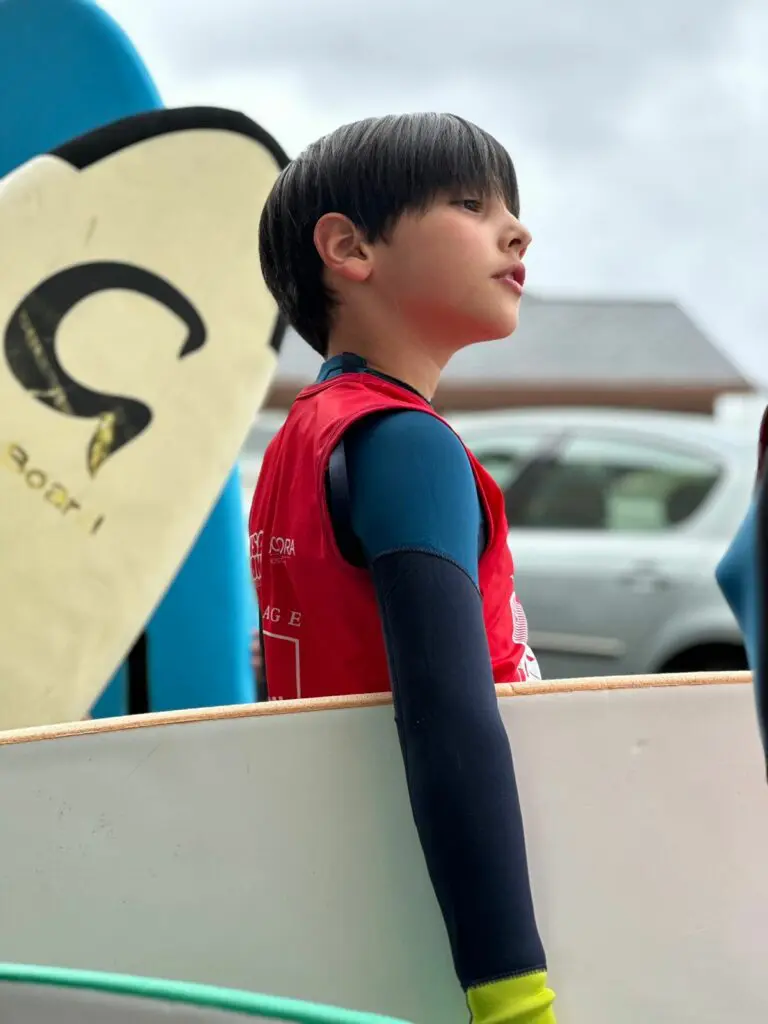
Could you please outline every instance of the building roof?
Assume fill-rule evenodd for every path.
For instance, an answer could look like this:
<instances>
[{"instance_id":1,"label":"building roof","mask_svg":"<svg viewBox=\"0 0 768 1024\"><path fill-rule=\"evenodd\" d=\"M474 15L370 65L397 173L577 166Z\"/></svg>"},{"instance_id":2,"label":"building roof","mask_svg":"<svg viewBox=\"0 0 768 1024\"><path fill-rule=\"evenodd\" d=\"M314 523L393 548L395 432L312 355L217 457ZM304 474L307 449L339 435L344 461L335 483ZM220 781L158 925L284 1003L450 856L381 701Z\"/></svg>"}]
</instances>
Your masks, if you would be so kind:
<instances>
[{"instance_id":1,"label":"building roof","mask_svg":"<svg viewBox=\"0 0 768 1024\"><path fill-rule=\"evenodd\" d=\"M743 375L674 301L550 298L525 295L518 331L510 339L471 346L458 354L447 367L442 380L452 386L535 382L582 383L623 386L652 382L660 386L746 385ZM293 331L288 331L281 353L277 380L306 383L314 378L321 360Z\"/></svg>"}]
</instances>

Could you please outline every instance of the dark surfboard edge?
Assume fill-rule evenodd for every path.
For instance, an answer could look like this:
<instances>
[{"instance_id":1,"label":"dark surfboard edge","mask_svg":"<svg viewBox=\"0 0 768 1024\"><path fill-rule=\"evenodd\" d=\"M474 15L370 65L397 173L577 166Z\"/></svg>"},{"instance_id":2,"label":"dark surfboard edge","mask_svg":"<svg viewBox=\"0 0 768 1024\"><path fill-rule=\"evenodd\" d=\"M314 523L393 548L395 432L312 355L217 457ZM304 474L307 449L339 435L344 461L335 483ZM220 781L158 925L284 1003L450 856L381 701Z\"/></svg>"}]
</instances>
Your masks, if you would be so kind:
<instances>
[{"instance_id":1,"label":"dark surfboard edge","mask_svg":"<svg viewBox=\"0 0 768 1024\"><path fill-rule=\"evenodd\" d=\"M251 138L263 146L274 159L278 169L282 170L289 162L288 156L273 136L245 114L225 108L196 106L192 107L155 109L123 118L76 137L49 152L54 156L81 170L121 150L150 139L169 134L194 130L213 130L229 132Z\"/></svg>"}]
</instances>

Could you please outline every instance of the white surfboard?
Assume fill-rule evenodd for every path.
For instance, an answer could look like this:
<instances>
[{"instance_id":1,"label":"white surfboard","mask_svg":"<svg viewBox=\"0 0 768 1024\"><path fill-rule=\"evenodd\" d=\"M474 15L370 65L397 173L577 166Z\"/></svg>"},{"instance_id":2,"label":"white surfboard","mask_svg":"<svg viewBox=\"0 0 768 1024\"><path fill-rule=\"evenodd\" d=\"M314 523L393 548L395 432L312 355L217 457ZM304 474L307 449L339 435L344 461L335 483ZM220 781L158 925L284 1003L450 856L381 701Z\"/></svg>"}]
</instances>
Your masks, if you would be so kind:
<instances>
[{"instance_id":1,"label":"white surfboard","mask_svg":"<svg viewBox=\"0 0 768 1024\"><path fill-rule=\"evenodd\" d=\"M114 123L32 161L0 182L0 559L0 729L64 721L84 715L152 612L217 498L274 373L282 328L259 269L258 222L265 199L286 158L274 140L244 115L211 107L156 111Z\"/></svg>"},{"instance_id":2,"label":"white surfboard","mask_svg":"<svg viewBox=\"0 0 768 1024\"><path fill-rule=\"evenodd\" d=\"M468 1024L466 1003L453 971L446 933L414 827L390 696L377 695L187 711L0 734L0 909L0 956L18 961L183 978L387 1014L421 1024ZM765 1021L768 820L764 766L748 673L731 676L579 680L498 687L501 713L515 757L537 914L548 955L559 1024L723 1024Z\"/></svg>"}]
</instances>

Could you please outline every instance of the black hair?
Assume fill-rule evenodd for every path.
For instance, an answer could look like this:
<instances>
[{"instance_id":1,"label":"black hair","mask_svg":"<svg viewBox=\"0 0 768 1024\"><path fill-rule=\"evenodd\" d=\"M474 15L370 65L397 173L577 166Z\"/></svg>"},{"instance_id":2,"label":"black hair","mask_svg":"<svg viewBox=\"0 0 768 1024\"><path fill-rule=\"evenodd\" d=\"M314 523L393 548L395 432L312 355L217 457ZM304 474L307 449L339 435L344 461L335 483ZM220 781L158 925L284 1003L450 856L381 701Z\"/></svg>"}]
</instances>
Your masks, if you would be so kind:
<instances>
[{"instance_id":1,"label":"black hair","mask_svg":"<svg viewBox=\"0 0 768 1024\"><path fill-rule=\"evenodd\" d=\"M498 193L515 216L519 215L519 198L515 170L509 154L495 138L472 123L452 114L420 113L372 118L345 125L312 144L283 170L266 201L259 226L262 274L285 319L322 356L326 355L334 300L323 282L323 265L312 239L316 223L325 213L338 212L350 218L372 243L384 238L402 214L426 209L439 193L461 189L480 197Z\"/></svg>"}]
</instances>

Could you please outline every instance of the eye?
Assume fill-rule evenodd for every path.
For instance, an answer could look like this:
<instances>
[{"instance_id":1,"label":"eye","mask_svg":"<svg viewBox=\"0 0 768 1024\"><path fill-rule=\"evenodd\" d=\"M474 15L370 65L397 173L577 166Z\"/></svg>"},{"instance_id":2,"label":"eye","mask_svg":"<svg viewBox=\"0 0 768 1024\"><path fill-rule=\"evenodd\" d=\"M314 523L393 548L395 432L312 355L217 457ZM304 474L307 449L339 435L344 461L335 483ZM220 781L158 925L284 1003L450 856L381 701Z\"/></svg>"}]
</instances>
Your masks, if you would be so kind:
<instances>
[{"instance_id":1,"label":"eye","mask_svg":"<svg viewBox=\"0 0 768 1024\"><path fill-rule=\"evenodd\" d=\"M475 198L463 198L454 201L453 205L461 206L471 212L479 213L482 209L482 200Z\"/></svg>"}]
</instances>

